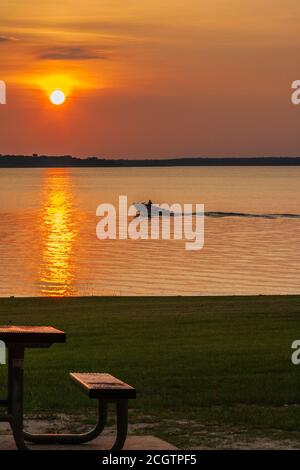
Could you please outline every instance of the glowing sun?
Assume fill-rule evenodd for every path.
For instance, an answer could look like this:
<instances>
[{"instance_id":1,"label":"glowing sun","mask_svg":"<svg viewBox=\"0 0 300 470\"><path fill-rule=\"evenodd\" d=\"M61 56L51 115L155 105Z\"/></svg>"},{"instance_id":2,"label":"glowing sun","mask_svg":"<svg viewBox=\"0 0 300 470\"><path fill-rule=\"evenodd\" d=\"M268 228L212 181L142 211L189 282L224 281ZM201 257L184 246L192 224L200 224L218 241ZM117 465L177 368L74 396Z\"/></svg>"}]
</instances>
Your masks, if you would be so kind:
<instances>
[{"instance_id":1,"label":"glowing sun","mask_svg":"<svg viewBox=\"0 0 300 470\"><path fill-rule=\"evenodd\" d=\"M50 94L49 98L52 104L57 105L62 105L65 101L66 98L65 93L60 90L55 90Z\"/></svg>"}]
</instances>

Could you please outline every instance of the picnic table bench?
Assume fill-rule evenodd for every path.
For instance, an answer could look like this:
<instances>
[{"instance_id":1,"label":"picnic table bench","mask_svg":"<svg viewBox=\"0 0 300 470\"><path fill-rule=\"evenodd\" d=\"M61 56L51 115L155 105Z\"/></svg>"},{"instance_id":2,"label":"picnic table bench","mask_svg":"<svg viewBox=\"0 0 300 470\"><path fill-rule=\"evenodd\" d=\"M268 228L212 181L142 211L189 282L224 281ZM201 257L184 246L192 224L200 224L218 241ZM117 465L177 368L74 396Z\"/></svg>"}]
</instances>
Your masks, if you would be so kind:
<instances>
[{"instance_id":1,"label":"picnic table bench","mask_svg":"<svg viewBox=\"0 0 300 470\"><path fill-rule=\"evenodd\" d=\"M60 443L65 444L82 444L90 441L100 435L106 425L108 404L112 402L116 404L117 424L117 435L111 450L122 449L127 436L128 422L128 400L136 397L136 392L134 388L109 374L105 373L70 373L70 378L92 399L98 399L98 420L96 426L90 431L84 433L70 434L34 434L24 431L23 424L23 401L24 361L25 348L49 347L54 343L64 343L66 339L65 332L51 327L38 327L0 326L0 340L4 341L8 350L8 376L7 399L0 401L0 406L7 407L7 413L0 416L0 421L10 423L15 441L18 449L25 450L29 449L25 441L40 444Z\"/></svg>"}]
</instances>

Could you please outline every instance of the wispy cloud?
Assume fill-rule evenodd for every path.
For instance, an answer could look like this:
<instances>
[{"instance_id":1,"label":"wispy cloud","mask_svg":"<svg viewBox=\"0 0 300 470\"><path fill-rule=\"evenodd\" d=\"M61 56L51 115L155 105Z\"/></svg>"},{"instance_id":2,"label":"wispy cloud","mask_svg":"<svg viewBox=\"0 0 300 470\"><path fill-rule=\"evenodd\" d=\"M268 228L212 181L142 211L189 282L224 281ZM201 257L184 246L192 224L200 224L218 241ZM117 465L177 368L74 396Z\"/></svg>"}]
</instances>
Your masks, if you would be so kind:
<instances>
[{"instance_id":1,"label":"wispy cloud","mask_svg":"<svg viewBox=\"0 0 300 470\"><path fill-rule=\"evenodd\" d=\"M15 37L3 35L0 35L0 43L4 43L8 42L17 41L17 39Z\"/></svg>"},{"instance_id":2,"label":"wispy cloud","mask_svg":"<svg viewBox=\"0 0 300 470\"><path fill-rule=\"evenodd\" d=\"M87 60L104 60L108 59L108 54L102 50L95 50L88 47L74 46L70 47L61 47L51 48L45 49L40 52L37 57L38 60Z\"/></svg>"}]
</instances>

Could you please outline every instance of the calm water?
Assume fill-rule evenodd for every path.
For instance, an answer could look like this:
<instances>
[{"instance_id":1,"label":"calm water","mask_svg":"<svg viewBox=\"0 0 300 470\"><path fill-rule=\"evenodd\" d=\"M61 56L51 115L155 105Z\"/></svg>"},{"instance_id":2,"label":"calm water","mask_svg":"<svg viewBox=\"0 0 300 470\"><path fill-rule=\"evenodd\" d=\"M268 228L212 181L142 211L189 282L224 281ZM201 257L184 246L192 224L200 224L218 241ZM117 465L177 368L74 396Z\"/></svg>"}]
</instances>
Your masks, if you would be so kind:
<instances>
[{"instance_id":1,"label":"calm water","mask_svg":"<svg viewBox=\"0 0 300 470\"><path fill-rule=\"evenodd\" d=\"M0 169L0 296L131 295L189 294L194 295L300 293L300 219L291 217L261 218L246 217L242 214L300 214L300 167L206 168L92 169ZM151 198L156 202L205 203L205 211L220 211L241 214L237 216L205 217L205 248L200 251L189 252L184 249L184 241L117 241L111 240L101 241L96 238L95 230L98 219L95 214L96 208L102 202L116 203L120 194L126 194L130 203Z\"/></svg>"}]
</instances>

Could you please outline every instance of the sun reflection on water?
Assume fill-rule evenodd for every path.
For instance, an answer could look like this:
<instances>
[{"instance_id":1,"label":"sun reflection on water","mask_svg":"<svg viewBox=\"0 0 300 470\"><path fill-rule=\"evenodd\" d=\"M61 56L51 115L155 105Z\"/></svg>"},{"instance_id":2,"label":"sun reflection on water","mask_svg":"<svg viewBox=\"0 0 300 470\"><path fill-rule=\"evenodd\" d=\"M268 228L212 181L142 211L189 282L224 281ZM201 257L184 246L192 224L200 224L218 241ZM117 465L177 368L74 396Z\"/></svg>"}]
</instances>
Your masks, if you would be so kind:
<instances>
[{"instance_id":1,"label":"sun reflection on water","mask_svg":"<svg viewBox=\"0 0 300 470\"><path fill-rule=\"evenodd\" d=\"M43 189L43 201L41 230L42 236L42 259L40 279L40 287L42 295L53 296L65 296L72 295L72 287L75 273L74 258L74 246L77 236L77 232L74 214L72 184L71 178L67 169L48 169L46 173Z\"/></svg>"}]
</instances>

